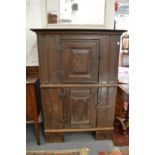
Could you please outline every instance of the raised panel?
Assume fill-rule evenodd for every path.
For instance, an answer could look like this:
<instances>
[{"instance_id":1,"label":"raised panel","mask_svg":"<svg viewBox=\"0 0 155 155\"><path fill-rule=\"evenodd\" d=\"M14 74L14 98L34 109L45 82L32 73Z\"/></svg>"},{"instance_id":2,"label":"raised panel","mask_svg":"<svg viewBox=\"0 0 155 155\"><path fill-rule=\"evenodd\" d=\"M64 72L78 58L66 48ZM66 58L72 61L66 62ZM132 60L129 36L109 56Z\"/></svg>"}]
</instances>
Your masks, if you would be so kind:
<instances>
[{"instance_id":1,"label":"raised panel","mask_svg":"<svg viewBox=\"0 0 155 155\"><path fill-rule=\"evenodd\" d=\"M61 46L62 54L61 61L62 69L64 73L61 75L59 76L62 76L62 82L65 83L97 83L98 81L98 73L99 53L99 40L61 40L61 42L62 48Z\"/></svg>"},{"instance_id":2,"label":"raised panel","mask_svg":"<svg viewBox=\"0 0 155 155\"><path fill-rule=\"evenodd\" d=\"M74 88L70 90L70 114L71 128L81 128L96 127L96 109L95 107L97 99L97 89L90 89L84 88L82 89Z\"/></svg>"},{"instance_id":3,"label":"raised panel","mask_svg":"<svg viewBox=\"0 0 155 155\"><path fill-rule=\"evenodd\" d=\"M91 65L89 59L90 61L91 57L90 50L88 49L71 49L70 53L70 57L72 58L70 61L70 73L69 77L72 78L70 77L75 77L79 75L83 76L90 77L90 73L89 75Z\"/></svg>"},{"instance_id":4,"label":"raised panel","mask_svg":"<svg viewBox=\"0 0 155 155\"><path fill-rule=\"evenodd\" d=\"M88 127L89 127L89 106L90 90L88 89L72 89L71 92L71 102L70 100L71 104L71 127L77 126L81 126L82 125Z\"/></svg>"}]
</instances>

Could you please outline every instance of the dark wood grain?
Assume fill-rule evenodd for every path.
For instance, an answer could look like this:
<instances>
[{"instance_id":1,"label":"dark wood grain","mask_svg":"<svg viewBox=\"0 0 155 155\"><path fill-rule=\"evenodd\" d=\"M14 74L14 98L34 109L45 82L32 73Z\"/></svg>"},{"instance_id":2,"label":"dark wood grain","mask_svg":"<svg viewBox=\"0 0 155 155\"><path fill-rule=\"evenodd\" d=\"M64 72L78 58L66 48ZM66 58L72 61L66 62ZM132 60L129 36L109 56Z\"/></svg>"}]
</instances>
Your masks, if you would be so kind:
<instances>
[{"instance_id":1,"label":"dark wood grain","mask_svg":"<svg viewBox=\"0 0 155 155\"><path fill-rule=\"evenodd\" d=\"M109 55L110 59L109 60L109 74L108 83L117 83L118 77L118 65L119 53L120 41L120 37L118 36L113 35L115 36L111 36L110 43L110 49L109 53L110 51Z\"/></svg>"},{"instance_id":2,"label":"dark wood grain","mask_svg":"<svg viewBox=\"0 0 155 155\"><path fill-rule=\"evenodd\" d=\"M68 88L76 88L74 87L79 88L84 88L85 87L92 88L107 87L117 87L119 84L114 83L116 84L103 83L99 83L101 84L41 84L40 87L45 88L61 88L59 87Z\"/></svg>"},{"instance_id":3,"label":"dark wood grain","mask_svg":"<svg viewBox=\"0 0 155 155\"><path fill-rule=\"evenodd\" d=\"M49 69L50 56L48 44L48 39L49 39L48 35L44 35L40 34L38 38L38 48L39 64L39 73L40 81L41 85L43 83L48 83L49 81L49 75L50 67Z\"/></svg>"},{"instance_id":4,"label":"dark wood grain","mask_svg":"<svg viewBox=\"0 0 155 155\"><path fill-rule=\"evenodd\" d=\"M59 96L61 89L56 89L42 88L41 93L42 91L42 98L43 108L44 124L44 128L47 129L62 129L63 127L63 123L65 122L62 122L63 115L62 112L63 112L62 109L62 101Z\"/></svg>"},{"instance_id":5,"label":"dark wood grain","mask_svg":"<svg viewBox=\"0 0 155 155\"><path fill-rule=\"evenodd\" d=\"M103 84L108 84L109 67L109 62L110 64L109 60L110 44L110 35L103 35L102 37L101 35L101 39L100 43L101 41L100 46L100 50L103 52L100 52L100 57L99 72L99 84L105 83Z\"/></svg>"},{"instance_id":6,"label":"dark wood grain","mask_svg":"<svg viewBox=\"0 0 155 155\"><path fill-rule=\"evenodd\" d=\"M84 128L89 127L91 128L96 127L96 108L95 108L97 101L97 91L94 89L83 88L83 89L74 88L74 90L72 87L71 91L70 100L70 105L71 109L70 113L71 117L71 128L77 128L79 127Z\"/></svg>"},{"instance_id":7,"label":"dark wood grain","mask_svg":"<svg viewBox=\"0 0 155 155\"><path fill-rule=\"evenodd\" d=\"M57 34L61 35L68 34L79 34L83 36L85 36L85 34L101 35L105 34L112 35L123 35L121 34L127 31L125 30L120 30L104 29L79 29L77 28L73 29L75 28L69 29L65 29L47 28L43 29L45 28L39 28L35 29L30 29L33 31L37 33L38 35L39 33L46 34Z\"/></svg>"},{"instance_id":8,"label":"dark wood grain","mask_svg":"<svg viewBox=\"0 0 155 155\"><path fill-rule=\"evenodd\" d=\"M96 127L98 128L84 128L80 129L82 128L70 129L57 129L45 130L45 132L50 133L54 133L69 132L82 132L86 131L90 132L95 131L107 131L115 129L112 127L106 127L102 128Z\"/></svg>"},{"instance_id":9,"label":"dark wood grain","mask_svg":"<svg viewBox=\"0 0 155 155\"><path fill-rule=\"evenodd\" d=\"M42 97L44 121L44 129L46 138L48 142L63 141L64 132L81 131L96 131L96 140L111 138L113 127L115 102L117 83L118 61L120 36L125 31L119 30L83 29L33 29L31 30L37 33L38 43L40 78L41 82L40 84L42 91ZM55 137L54 133L57 133Z\"/></svg>"},{"instance_id":10,"label":"dark wood grain","mask_svg":"<svg viewBox=\"0 0 155 155\"><path fill-rule=\"evenodd\" d=\"M79 40L78 39L74 40L70 36L70 40L65 39L61 40L62 48L61 46L62 52L61 50L62 55L61 60L61 70L65 73L60 73L61 78L63 83L97 83L98 81L98 71L96 68L98 67L99 55L99 40L93 40L87 39L87 37L84 38L84 37Z\"/></svg>"},{"instance_id":11,"label":"dark wood grain","mask_svg":"<svg viewBox=\"0 0 155 155\"><path fill-rule=\"evenodd\" d=\"M116 92L116 88L110 87L111 88L106 88L104 87L99 89L99 101L97 107L97 115L98 113L97 121L98 127L109 127L113 126L114 115L115 101Z\"/></svg>"}]
</instances>

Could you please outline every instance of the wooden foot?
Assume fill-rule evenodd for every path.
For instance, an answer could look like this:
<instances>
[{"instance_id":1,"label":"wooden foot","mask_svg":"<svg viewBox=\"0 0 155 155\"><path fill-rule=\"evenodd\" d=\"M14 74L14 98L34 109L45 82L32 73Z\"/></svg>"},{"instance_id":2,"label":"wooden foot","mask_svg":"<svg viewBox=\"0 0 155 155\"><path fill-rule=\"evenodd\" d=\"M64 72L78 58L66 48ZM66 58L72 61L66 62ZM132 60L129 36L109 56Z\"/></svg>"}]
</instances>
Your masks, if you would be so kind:
<instances>
[{"instance_id":1,"label":"wooden foot","mask_svg":"<svg viewBox=\"0 0 155 155\"><path fill-rule=\"evenodd\" d=\"M38 122L36 123L37 122L34 123L35 133L37 145L40 145L40 137L39 126Z\"/></svg>"},{"instance_id":2,"label":"wooden foot","mask_svg":"<svg viewBox=\"0 0 155 155\"><path fill-rule=\"evenodd\" d=\"M111 131L96 131L96 140L105 140L112 139L113 131L109 130Z\"/></svg>"},{"instance_id":3,"label":"wooden foot","mask_svg":"<svg viewBox=\"0 0 155 155\"><path fill-rule=\"evenodd\" d=\"M45 133L46 142L48 143L57 142L64 142L64 133Z\"/></svg>"}]
</instances>

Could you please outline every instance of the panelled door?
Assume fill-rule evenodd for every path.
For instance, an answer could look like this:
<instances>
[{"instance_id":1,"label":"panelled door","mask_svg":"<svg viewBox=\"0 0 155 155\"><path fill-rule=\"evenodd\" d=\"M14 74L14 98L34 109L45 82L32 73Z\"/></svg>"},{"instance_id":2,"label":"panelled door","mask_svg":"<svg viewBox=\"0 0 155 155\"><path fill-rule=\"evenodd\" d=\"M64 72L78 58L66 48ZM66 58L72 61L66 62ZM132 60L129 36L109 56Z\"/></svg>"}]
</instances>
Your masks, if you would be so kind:
<instances>
[{"instance_id":1,"label":"panelled door","mask_svg":"<svg viewBox=\"0 0 155 155\"><path fill-rule=\"evenodd\" d=\"M65 119L65 124L64 128L91 128L96 127L96 109L97 99L98 89L82 88L65 88L63 94L64 94L62 98L63 105L61 106L65 107L61 109L63 109L63 115Z\"/></svg>"},{"instance_id":2,"label":"panelled door","mask_svg":"<svg viewBox=\"0 0 155 155\"><path fill-rule=\"evenodd\" d=\"M60 68L59 77L63 83L97 83L98 81L98 73L99 53L99 40L85 40L80 39L72 40L62 39L61 42L61 50L60 63L61 61Z\"/></svg>"},{"instance_id":3,"label":"panelled door","mask_svg":"<svg viewBox=\"0 0 155 155\"><path fill-rule=\"evenodd\" d=\"M91 128L96 127L96 111L97 99L98 89L96 88L42 88L43 107L44 123L44 127L47 129L54 129L73 128Z\"/></svg>"},{"instance_id":4,"label":"panelled door","mask_svg":"<svg viewBox=\"0 0 155 155\"><path fill-rule=\"evenodd\" d=\"M79 89L75 88L72 88L70 91L70 120L71 128L91 128L96 127L96 107L95 107L97 103L97 89L93 89L83 88Z\"/></svg>"}]
</instances>

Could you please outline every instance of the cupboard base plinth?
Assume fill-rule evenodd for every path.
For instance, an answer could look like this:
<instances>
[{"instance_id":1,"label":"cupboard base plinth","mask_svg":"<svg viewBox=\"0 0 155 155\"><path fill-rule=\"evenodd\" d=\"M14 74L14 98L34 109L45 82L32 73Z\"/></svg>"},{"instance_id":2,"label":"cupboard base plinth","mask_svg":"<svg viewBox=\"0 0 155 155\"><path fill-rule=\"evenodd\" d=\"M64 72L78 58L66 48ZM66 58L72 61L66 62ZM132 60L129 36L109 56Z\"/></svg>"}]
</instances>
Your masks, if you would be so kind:
<instances>
[{"instance_id":1,"label":"cupboard base plinth","mask_svg":"<svg viewBox=\"0 0 155 155\"><path fill-rule=\"evenodd\" d=\"M54 143L57 142L55 143L64 142L64 133L60 132L62 133L45 133L46 142L49 143Z\"/></svg>"},{"instance_id":2,"label":"cupboard base plinth","mask_svg":"<svg viewBox=\"0 0 155 155\"><path fill-rule=\"evenodd\" d=\"M109 130L111 131L96 131L96 140L111 140L113 135L113 130Z\"/></svg>"},{"instance_id":3,"label":"cupboard base plinth","mask_svg":"<svg viewBox=\"0 0 155 155\"><path fill-rule=\"evenodd\" d=\"M70 129L68 132L66 129L66 132L65 131L61 132L63 131L59 132L52 132L54 131L45 132L45 136L47 144L48 143L55 143L64 142L64 134L67 133L72 132L91 132L95 133L95 139L98 140L112 140L113 134L113 129L111 130L101 130L95 131L97 130L91 131L87 130L89 131L84 130L84 131L81 129L81 131L80 130L76 131L76 129Z\"/></svg>"}]
</instances>

